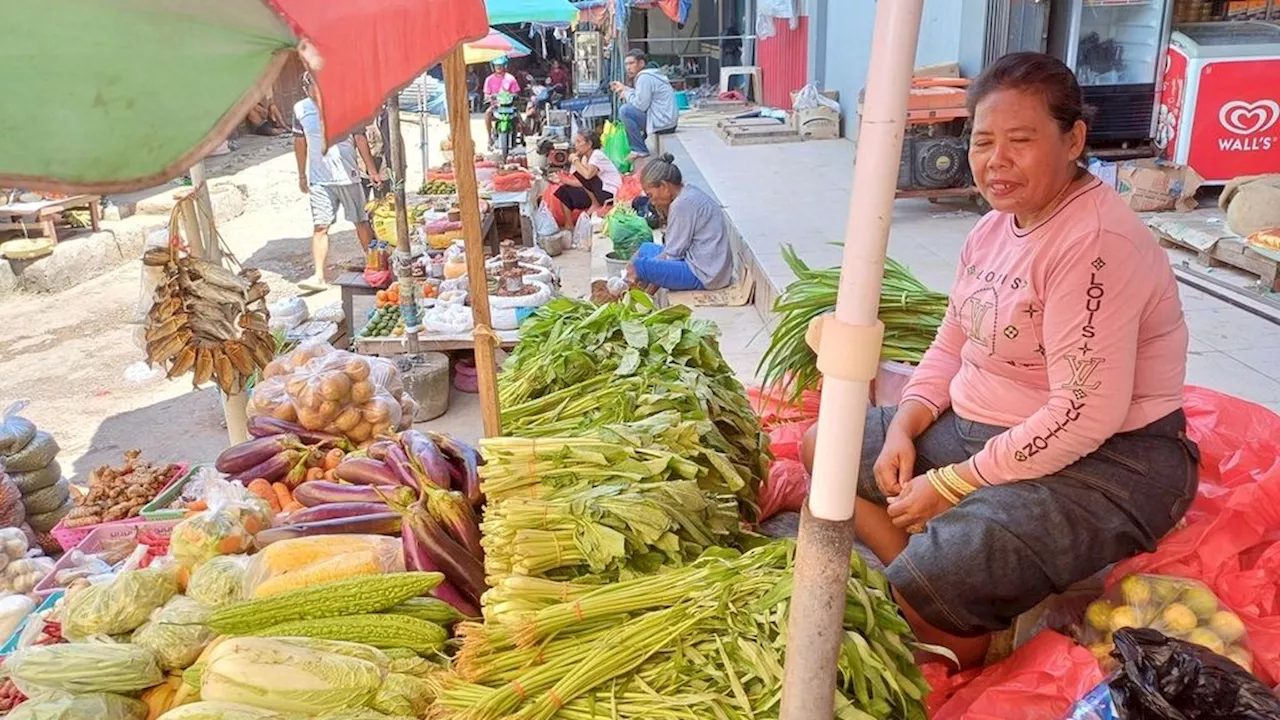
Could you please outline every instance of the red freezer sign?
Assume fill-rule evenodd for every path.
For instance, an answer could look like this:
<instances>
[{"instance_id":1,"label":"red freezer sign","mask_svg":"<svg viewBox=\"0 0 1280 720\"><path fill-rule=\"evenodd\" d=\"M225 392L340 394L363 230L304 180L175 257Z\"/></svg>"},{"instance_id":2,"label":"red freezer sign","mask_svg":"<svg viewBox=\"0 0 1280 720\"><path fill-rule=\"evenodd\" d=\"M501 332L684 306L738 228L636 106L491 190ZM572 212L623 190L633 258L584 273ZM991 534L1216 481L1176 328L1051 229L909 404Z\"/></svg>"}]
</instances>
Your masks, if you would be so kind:
<instances>
[{"instance_id":1,"label":"red freezer sign","mask_svg":"<svg viewBox=\"0 0 1280 720\"><path fill-rule=\"evenodd\" d=\"M1156 147L1160 149L1162 157L1172 162L1176 162L1177 142L1182 109L1185 98L1187 67L1187 57L1175 47L1170 47L1167 52L1157 119L1157 127L1155 139Z\"/></svg>"},{"instance_id":2,"label":"red freezer sign","mask_svg":"<svg viewBox=\"0 0 1280 720\"><path fill-rule=\"evenodd\" d=\"M1280 172L1280 82L1266 82L1265 78L1280 78L1280 58L1244 61L1216 62L1207 65L1201 72L1188 164L1209 181L1224 181L1237 176Z\"/></svg>"}]
</instances>

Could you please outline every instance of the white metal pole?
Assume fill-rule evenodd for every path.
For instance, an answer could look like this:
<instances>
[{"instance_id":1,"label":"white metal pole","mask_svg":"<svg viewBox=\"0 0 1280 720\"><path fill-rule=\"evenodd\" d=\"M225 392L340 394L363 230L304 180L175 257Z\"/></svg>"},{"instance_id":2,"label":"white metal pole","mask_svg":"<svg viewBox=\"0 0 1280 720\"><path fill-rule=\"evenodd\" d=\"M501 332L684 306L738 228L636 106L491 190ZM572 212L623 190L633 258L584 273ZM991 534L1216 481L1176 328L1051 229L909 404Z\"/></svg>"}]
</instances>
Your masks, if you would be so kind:
<instances>
[{"instance_id":1,"label":"white metal pole","mask_svg":"<svg viewBox=\"0 0 1280 720\"><path fill-rule=\"evenodd\" d=\"M824 378L810 491L800 530L791 607L781 720L823 720L833 717L836 665L843 637L842 624L852 536L856 490L870 379L843 379L826 372ZM894 0L876 3L876 18L854 170L854 178L834 322L853 331L877 325L880 292L923 0ZM839 348L854 355L871 348Z\"/></svg>"},{"instance_id":2,"label":"white metal pole","mask_svg":"<svg viewBox=\"0 0 1280 720\"><path fill-rule=\"evenodd\" d=\"M427 84L428 74L424 72L420 79L420 90L419 94L420 152L424 182L429 168L428 126L429 116L427 108Z\"/></svg>"}]
</instances>

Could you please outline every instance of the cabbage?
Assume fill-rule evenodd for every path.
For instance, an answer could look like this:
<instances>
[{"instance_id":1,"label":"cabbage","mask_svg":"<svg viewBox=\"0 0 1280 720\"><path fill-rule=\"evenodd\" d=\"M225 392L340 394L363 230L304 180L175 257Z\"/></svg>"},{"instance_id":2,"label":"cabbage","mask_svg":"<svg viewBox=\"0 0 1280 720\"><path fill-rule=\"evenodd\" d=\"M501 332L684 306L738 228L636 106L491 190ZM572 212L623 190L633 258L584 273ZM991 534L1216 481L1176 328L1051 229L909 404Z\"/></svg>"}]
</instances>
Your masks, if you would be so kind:
<instances>
[{"instance_id":1,"label":"cabbage","mask_svg":"<svg viewBox=\"0 0 1280 720\"><path fill-rule=\"evenodd\" d=\"M158 720L294 720L292 717L273 711L246 705L231 703L200 701L171 709L160 716Z\"/></svg>"},{"instance_id":2,"label":"cabbage","mask_svg":"<svg viewBox=\"0 0 1280 720\"><path fill-rule=\"evenodd\" d=\"M370 707L383 682L384 671L373 663L355 657L318 651L274 639L250 637L239 637L224 640L209 654L201 673L200 697L207 700L245 704L286 713L298 713L312 716L329 711L350 710Z\"/></svg>"},{"instance_id":3,"label":"cabbage","mask_svg":"<svg viewBox=\"0 0 1280 720\"><path fill-rule=\"evenodd\" d=\"M197 660L202 651L218 634L203 625L211 612L189 597L176 595L154 613L149 621L135 631L132 638L134 644L151 650L156 656L161 668L166 670L185 669Z\"/></svg>"},{"instance_id":4,"label":"cabbage","mask_svg":"<svg viewBox=\"0 0 1280 720\"><path fill-rule=\"evenodd\" d=\"M244 581L251 558L245 555L227 555L214 557L198 567L192 574L187 587L187 595L206 607L216 608L245 598Z\"/></svg>"},{"instance_id":5,"label":"cabbage","mask_svg":"<svg viewBox=\"0 0 1280 720\"><path fill-rule=\"evenodd\" d=\"M418 717L422 716L430 706L435 696L426 680L404 674L390 673L386 677L372 703L375 710L391 714Z\"/></svg>"},{"instance_id":6,"label":"cabbage","mask_svg":"<svg viewBox=\"0 0 1280 720\"><path fill-rule=\"evenodd\" d=\"M74 695L57 691L41 691L5 715L5 720L83 720L88 717L97 720L144 720L147 716L147 706L138 700L110 693L94 693Z\"/></svg>"}]
</instances>

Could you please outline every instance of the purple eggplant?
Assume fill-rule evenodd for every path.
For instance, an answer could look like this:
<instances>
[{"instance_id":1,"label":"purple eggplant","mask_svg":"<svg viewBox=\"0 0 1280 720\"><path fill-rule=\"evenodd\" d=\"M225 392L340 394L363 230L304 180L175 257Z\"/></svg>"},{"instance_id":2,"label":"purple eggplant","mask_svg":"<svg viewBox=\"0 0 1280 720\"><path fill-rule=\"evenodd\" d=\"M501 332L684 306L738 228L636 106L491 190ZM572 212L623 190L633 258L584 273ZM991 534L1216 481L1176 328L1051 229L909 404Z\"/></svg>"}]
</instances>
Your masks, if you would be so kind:
<instances>
[{"instance_id":1,"label":"purple eggplant","mask_svg":"<svg viewBox=\"0 0 1280 720\"><path fill-rule=\"evenodd\" d=\"M395 485L400 484L399 478L385 463L370 459L357 457L345 459L335 468L334 473L337 478L354 484L365 485Z\"/></svg>"},{"instance_id":2,"label":"purple eggplant","mask_svg":"<svg viewBox=\"0 0 1280 720\"><path fill-rule=\"evenodd\" d=\"M448 461L431 438L419 432L411 430L401 433L400 442L410 458L415 462L431 483L443 489L450 489L450 466Z\"/></svg>"},{"instance_id":3,"label":"purple eggplant","mask_svg":"<svg viewBox=\"0 0 1280 720\"><path fill-rule=\"evenodd\" d=\"M215 469L225 474L233 474L245 471L268 460L273 456L288 449L296 448L299 444L297 436L277 435L252 439L225 449L215 461Z\"/></svg>"},{"instance_id":4,"label":"purple eggplant","mask_svg":"<svg viewBox=\"0 0 1280 720\"><path fill-rule=\"evenodd\" d=\"M284 478L290 471L297 459L297 451L284 450L275 454L256 465L230 476L230 480L241 483L246 485L256 478L262 478L272 482L278 481Z\"/></svg>"},{"instance_id":5,"label":"purple eggplant","mask_svg":"<svg viewBox=\"0 0 1280 720\"><path fill-rule=\"evenodd\" d=\"M317 521L306 523L279 526L258 532L254 537L255 544L260 548L284 540L321 535L342 534L364 534L399 535L402 530L402 518L398 512L385 512L377 514Z\"/></svg>"},{"instance_id":6,"label":"purple eggplant","mask_svg":"<svg viewBox=\"0 0 1280 720\"><path fill-rule=\"evenodd\" d=\"M483 458L475 448L450 436L429 432L427 434L451 460L462 466L462 484L454 487L465 495L474 507L483 503L483 496L481 492L478 467L484 464Z\"/></svg>"},{"instance_id":7,"label":"purple eggplant","mask_svg":"<svg viewBox=\"0 0 1280 720\"><path fill-rule=\"evenodd\" d=\"M368 503L379 503L396 492L400 486L390 484L381 486L362 486L342 484L325 481L309 481L301 484L293 492L294 499L300 504L306 507L314 507L328 504L357 502Z\"/></svg>"},{"instance_id":8,"label":"purple eggplant","mask_svg":"<svg viewBox=\"0 0 1280 720\"><path fill-rule=\"evenodd\" d=\"M387 458L385 462L401 485L419 491L423 488L419 477L420 473L412 464L402 448L398 444L394 444L387 450Z\"/></svg>"},{"instance_id":9,"label":"purple eggplant","mask_svg":"<svg viewBox=\"0 0 1280 720\"><path fill-rule=\"evenodd\" d=\"M258 415L249 419L248 424L248 430L251 436L258 438L284 434L296 436L300 441L309 445L318 445L328 448L336 447L349 452L355 449L354 445L346 438L341 436L307 429L298 424L280 420L269 416Z\"/></svg>"},{"instance_id":10,"label":"purple eggplant","mask_svg":"<svg viewBox=\"0 0 1280 720\"><path fill-rule=\"evenodd\" d=\"M406 489L397 492L396 497L388 499L388 505L402 516L404 525L408 526L421 550L429 556L431 561L462 594L467 601L477 606L486 589L484 568L480 560L452 539L444 528L431 514L421 501L413 499L413 491ZM409 549L411 553L421 554L410 544Z\"/></svg>"},{"instance_id":11,"label":"purple eggplant","mask_svg":"<svg viewBox=\"0 0 1280 720\"><path fill-rule=\"evenodd\" d=\"M472 506L462 494L455 491L442 490L432 487L428 487L423 490L428 511L443 527L452 539L464 548L476 559L483 560L483 553L479 523Z\"/></svg>"},{"instance_id":12,"label":"purple eggplant","mask_svg":"<svg viewBox=\"0 0 1280 720\"><path fill-rule=\"evenodd\" d=\"M377 502L339 502L319 505L296 511L288 516L288 523L293 525L333 519L357 517L388 512L388 507L385 503Z\"/></svg>"},{"instance_id":13,"label":"purple eggplant","mask_svg":"<svg viewBox=\"0 0 1280 720\"><path fill-rule=\"evenodd\" d=\"M408 524L404 523L401 532L406 568L411 571L424 571L443 572ZM468 617L480 617L480 612L472 602L468 601L456 587L446 579L430 592L432 596L449 604Z\"/></svg>"},{"instance_id":14,"label":"purple eggplant","mask_svg":"<svg viewBox=\"0 0 1280 720\"><path fill-rule=\"evenodd\" d=\"M380 440L371 444L366 448L365 453L371 459L379 461L385 461L389 449L396 444L393 440Z\"/></svg>"}]
</instances>

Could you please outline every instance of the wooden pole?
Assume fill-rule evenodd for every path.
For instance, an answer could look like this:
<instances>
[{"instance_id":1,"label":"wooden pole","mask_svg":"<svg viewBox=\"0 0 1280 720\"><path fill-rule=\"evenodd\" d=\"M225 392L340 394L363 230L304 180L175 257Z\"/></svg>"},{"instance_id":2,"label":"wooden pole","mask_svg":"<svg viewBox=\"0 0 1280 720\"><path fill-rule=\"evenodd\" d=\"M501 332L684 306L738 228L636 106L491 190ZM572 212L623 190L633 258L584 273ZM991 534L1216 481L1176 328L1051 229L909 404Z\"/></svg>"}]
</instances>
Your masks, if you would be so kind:
<instances>
[{"instance_id":1,"label":"wooden pole","mask_svg":"<svg viewBox=\"0 0 1280 720\"><path fill-rule=\"evenodd\" d=\"M405 335L409 353L415 356L420 353L419 335L421 324L417 301L419 293L411 271L411 246L407 210L405 149L401 129L398 96L394 96L385 106L388 117L388 137L392 167L387 169L391 172L395 203L395 223L397 238L394 266L400 286L400 298L401 316L405 324Z\"/></svg>"},{"instance_id":2,"label":"wooden pole","mask_svg":"<svg viewBox=\"0 0 1280 720\"><path fill-rule=\"evenodd\" d=\"M497 394L495 350L496 338L491 327L488 287L481 230L482 226L466 85L466 68L463 45L459 44L445 59L443 64L453 152L453 160L464 237L470 296L473 311L476 364L485 436L491 437L501 435L501 422Z\"/></svg>"}]
</instances>

